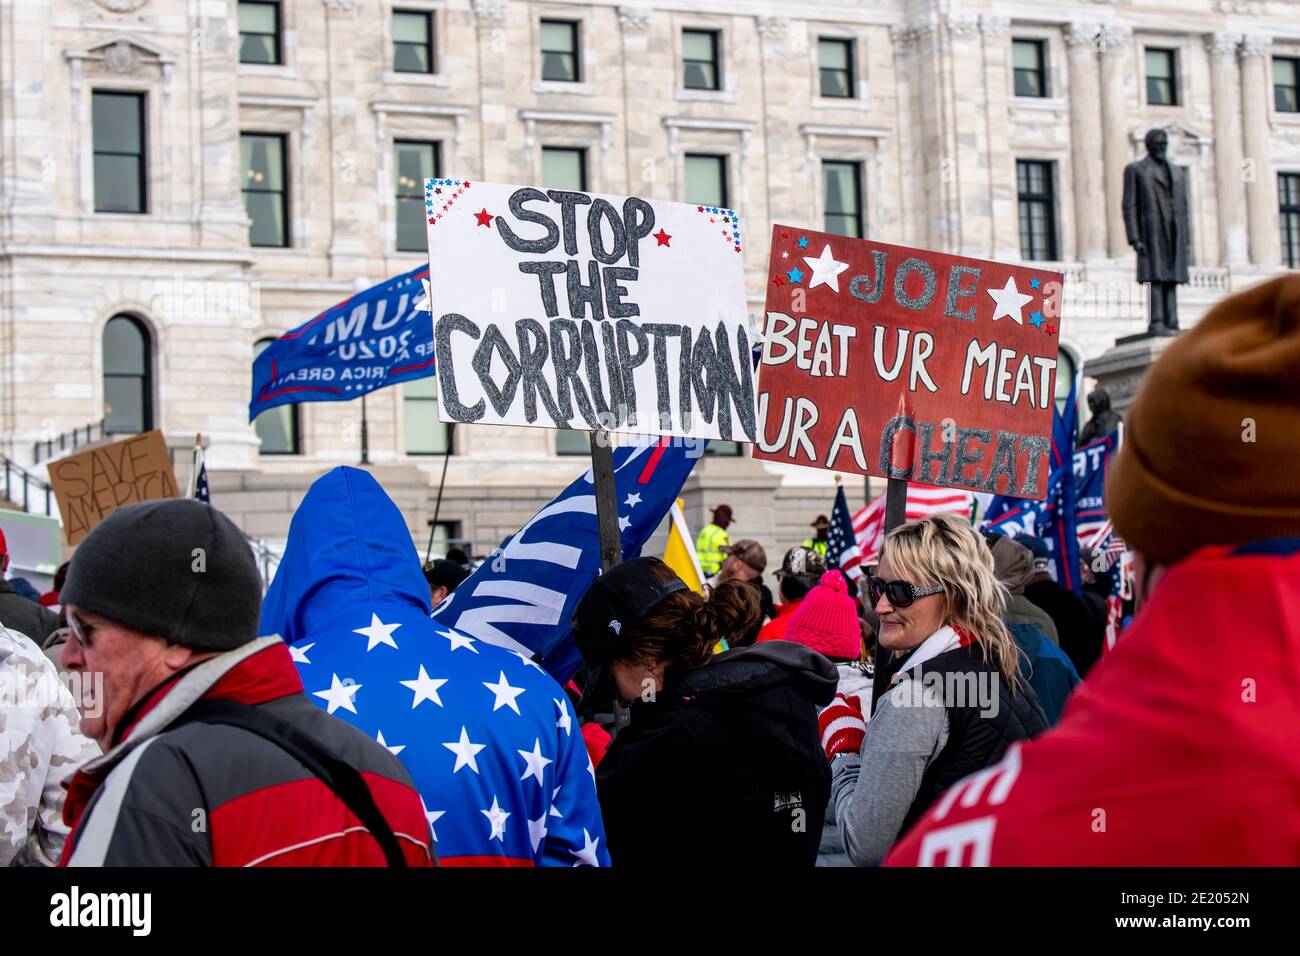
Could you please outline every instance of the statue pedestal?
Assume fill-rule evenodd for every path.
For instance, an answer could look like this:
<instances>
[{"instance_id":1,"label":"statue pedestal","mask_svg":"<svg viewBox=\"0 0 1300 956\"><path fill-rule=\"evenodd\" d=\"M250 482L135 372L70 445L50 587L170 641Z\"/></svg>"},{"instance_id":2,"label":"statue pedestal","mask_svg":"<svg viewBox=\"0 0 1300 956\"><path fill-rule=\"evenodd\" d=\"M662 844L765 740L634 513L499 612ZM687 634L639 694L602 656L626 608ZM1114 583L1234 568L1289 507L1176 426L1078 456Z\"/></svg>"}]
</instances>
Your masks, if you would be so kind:
<instances>
[{"instance_id":1,"label":"statue pedestal","mask_svg":"<svg viewBox=\"0 0 1300 956\"><path fill-rule=\"evenodd\" d=\"M1115 346L1098 356L1085 362L1083 371L1086 376L1096 379L1099 386L1105 388L1111 399L1111 409L1123 416L1135 395L1146 371L1175 337L1137 335L1123 337L1117 340Z\"/></svg>"}]
</instances>

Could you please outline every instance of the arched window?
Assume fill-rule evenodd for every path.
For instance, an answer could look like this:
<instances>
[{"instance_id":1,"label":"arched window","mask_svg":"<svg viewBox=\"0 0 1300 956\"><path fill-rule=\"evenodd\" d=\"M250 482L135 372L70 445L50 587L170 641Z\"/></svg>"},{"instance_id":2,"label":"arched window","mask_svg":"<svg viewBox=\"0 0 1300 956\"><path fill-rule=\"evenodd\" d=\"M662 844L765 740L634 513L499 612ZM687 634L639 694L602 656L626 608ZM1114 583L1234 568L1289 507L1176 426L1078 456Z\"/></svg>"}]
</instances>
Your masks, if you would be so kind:
<instances>
[{"instance_id":1,"label":"arched window","mask_svg":"<svg viewBox=\"0 0 1300 956\"><path fill-rule=\"evenodd\" d=\"M297 404L287 404L268 409L260 413L255 420L255 431L261 443L260 452L265 455L292 455L300 453L299 438L299 413ZM274 338L263 338L254 344L254 358L260 355L263 350L274 341Z\"/></svg>"},{"instance_id":2,"label":"arched window","mask_svg":"<svg viewBox=\"0 0 1300 956\"><path fill-rule=\"evenodd\" d=\"M152 350L149 332L139 320L129 315L119 314L108 321L103 332L103 381L105 432L109 434L136 434L154 428L152 368Z\"/></svg>"}]
</instances>

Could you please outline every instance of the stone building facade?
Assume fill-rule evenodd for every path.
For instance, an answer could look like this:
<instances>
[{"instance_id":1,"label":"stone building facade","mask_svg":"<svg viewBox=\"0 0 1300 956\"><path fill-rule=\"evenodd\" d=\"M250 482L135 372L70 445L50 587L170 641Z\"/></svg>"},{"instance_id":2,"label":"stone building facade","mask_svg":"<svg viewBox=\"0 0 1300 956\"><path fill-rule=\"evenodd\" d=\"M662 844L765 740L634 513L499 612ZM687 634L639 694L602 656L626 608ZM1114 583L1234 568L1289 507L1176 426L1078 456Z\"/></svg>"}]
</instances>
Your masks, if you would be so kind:
<instances>
[{"instance_id":1,"label":"stone building facade","mask_svg":"<svg viewBox=\"0 0 1300 956\"><path fill-rule=\"evenodd\" d=\"M1145 299L1133 276L1120 208L1122 172L1153 125L1169 130L1171 159L1189 170L1193 279L1179 294L1185 324L1223 295L1283 268L1290 175L1300 197L1300 114L1286 108L1286 65L1300 62L1300 4L1289 0L1075 0L943 2L936 0L661 0L294 0L250 5L227 0L9 0L0 10L0 454L31 466L37 444L106 415L106 325L126 315L147 344L139 377L150 424L165 431L184 481L194 434L205 436L213 497L254 537L281 538L308 483L329 466L358 461L359 402L301 405L290 454L267 454L246 416L254 344L298 324L354 290L419 265L419 252L398 251L397 143L434 144L441 172L489 181L542 182L550 149L581 157L588 189L688 200L690 156L716 159L729 204L751 231L766 232L773 221L820 228L836 213L874 239L996 259L1051 258L1068 276L1061 345L1074 366L1144 326ZM438 530L487 551L580 469L549 430L471 426L453 435ZM736 530L777 550L801 539L813 514L829 510L833 476L754 460L707 455L686 488L688 520L698 528L709 507L726 500L737 510ZM443 457L408 453L408 417L429 411L398 387L371 393L365 406L369 457L423 545L442 473ZM251 245L242 137L253 134L281 143L284 247ZM112 211L96 192L97 175L121 162L139 164L142 212ZM136 96L143 134L133 146L95 128L102 93ZM744 252L750 303L761 310L767 248L760 241ZM274 14L274 57L249 56L249 27ZM828 192L827 163L857 180L853 210ZM411 28L428 23L426 72L409 70ZM1026 206L1037 204L1042 226L1038 248L1026 247ZM685 79L705 48L706 82ZM1026 174L1046 177L1026 193Z\"/></svg>"}]
</instances>

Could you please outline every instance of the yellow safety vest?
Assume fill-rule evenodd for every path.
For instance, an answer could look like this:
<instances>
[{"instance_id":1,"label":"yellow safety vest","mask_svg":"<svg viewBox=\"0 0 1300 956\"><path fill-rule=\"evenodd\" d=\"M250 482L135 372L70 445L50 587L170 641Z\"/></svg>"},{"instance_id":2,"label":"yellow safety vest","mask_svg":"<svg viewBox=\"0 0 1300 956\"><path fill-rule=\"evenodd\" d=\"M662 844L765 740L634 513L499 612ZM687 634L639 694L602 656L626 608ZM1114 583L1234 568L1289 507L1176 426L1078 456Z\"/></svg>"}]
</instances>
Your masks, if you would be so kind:
<instances>
[{"instance_id":1,"label":"yellow safety vest","mask_svg":"<svg viewBox=\"0 0 1300 956\"><path fill-rule=\"evenodd\" d=\"M701 569L706 576L713 576L719 571L725 556L722 551L730 545L728 532L715 524L711 523L702 528L696 540L696 552Z\"/></svg>"},{"instance_id":2,"label":"yellow safety vest","mask_svg":"<svg viewBox=\"0 0 1300 956\"><path fill-rule=\"evenodd\" d=\"M802 547L808 548L814 551L822 557L825 558L828 552L828 542L814 539L807 539L803 542Z\"/></svg>"}]
</instances>

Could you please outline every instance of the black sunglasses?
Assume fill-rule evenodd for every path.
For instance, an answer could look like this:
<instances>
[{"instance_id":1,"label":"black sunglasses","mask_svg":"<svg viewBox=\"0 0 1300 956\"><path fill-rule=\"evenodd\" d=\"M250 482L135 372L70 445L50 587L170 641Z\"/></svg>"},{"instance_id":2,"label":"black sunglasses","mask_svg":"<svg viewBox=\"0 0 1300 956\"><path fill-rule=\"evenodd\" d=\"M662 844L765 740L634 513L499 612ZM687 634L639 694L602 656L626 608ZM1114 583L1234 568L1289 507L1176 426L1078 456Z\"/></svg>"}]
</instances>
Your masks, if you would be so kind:
<instances>
[{"instance_id":1,"label":"black sunglasses","mask_svg":"<svg viewBox=\"0 0 1300 956\"><path fill-rule=\"evenodd\" d=\"M906 581L899 580L887 581L877 577L870 577L869 587L873 609L883 595L888 597L891 605L896 608L904 608L912 605L917 598L940 593L944 590L942 586L934 586L919 588Z\"/></svg>"}]
</instances>

